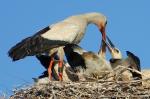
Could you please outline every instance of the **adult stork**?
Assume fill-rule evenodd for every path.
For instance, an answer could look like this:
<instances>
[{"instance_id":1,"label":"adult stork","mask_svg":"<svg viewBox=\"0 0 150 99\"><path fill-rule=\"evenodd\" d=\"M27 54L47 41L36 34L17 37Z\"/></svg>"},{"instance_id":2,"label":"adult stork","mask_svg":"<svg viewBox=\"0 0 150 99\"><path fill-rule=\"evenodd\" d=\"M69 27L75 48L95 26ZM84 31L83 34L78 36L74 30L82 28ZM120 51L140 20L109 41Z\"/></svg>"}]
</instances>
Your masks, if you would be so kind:
<instances>
[{"instance_id":1,"label":"adult stork","mask_svg":"<svg viewBox=\"0 0 150 99\"><path fill-rule=\"evenodd\" d=\"M113 69L114 68L115 68L120 65L123 66L127 67L128 68L134 69L138 71L141 71L140 61L139 57L135 55L131 52L130 51L126 51L127 57L128 58L122 58L122 55L119 49L115 47L115 46L109 38L107 35L107 39L110 45L107 46L112 56L111 60L110 58L110 63ZM132 74L133 79L138 80L142 79L142 75L136 72L132 71L130 71Z\"/></svg>"},{"instance_id":2,"label":"adult stork","mask_svg":"<svg viewBox=\"0 0 150 99\"><path fill-rule=\"evenodd\" d=\"M54 60L53 58L57 53L59 57L59 65L60 69L62 67L64 54L63 50L63 46L69 43L77 44L80 42L84 35L86 30L86 28L88 25L88 24L92 23L96 25L102 34L102 37L105 41L106 37L105 29L107 21L105 16L103 14L94 12L93 13L89 13L78 15L72 16L57 23L51 25L41 30L34 35L26 38L11 48L8 53L9 53L9 55L13 60L14 61L21 59L27 56L31 56L43 53L49 53L50 51L51 59L50 64L48 69L50 78L51 78L51 69L53 65ZM105 54L106 50L106 48L104 47L103 48L100 53L103 55ZM63 73L59 72L59 79L62 80L62 74ZM105 46L105 44L103 42L101 46L104 46Z\"/></svg>"}]
</instances>

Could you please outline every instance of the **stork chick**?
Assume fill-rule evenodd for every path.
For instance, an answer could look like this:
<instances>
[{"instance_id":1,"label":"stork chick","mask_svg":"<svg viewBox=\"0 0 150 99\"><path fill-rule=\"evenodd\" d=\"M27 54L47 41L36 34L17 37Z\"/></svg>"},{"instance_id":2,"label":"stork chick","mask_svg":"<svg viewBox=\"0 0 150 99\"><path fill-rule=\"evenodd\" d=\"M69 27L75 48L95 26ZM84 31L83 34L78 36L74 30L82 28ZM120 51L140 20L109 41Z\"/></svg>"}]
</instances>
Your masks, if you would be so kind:
<instances>
[{"instance_id":1,"label":"stork chick","mask_svg":"<svg viewBox=\"0 0 150 99\"><path fill-rule=\"evenodd\" d=\"M141 71L140 63L140 59L135 55L129 51L126 51L128 57L124 59L123 57L122 59L122 55L119 49L115 47L115 46L109 38L107 35L107 39L109 43L108 46L107 46L112 56L111 60L110 58L110 63L113 69L114 68L115 68L120 65L121 66L126 66L124 67L134 69L140 71ZM138 80L142 79L142 75L136 72L130 71L132 74L133 79Z\"/></svg>"},{"instance_id":2,"label":"stork chick","mask_svg":"<svg viewBox=\"0 0 150 99\"><path fill-rule=\"evenodd\" d=\"M64 47L64 51L68 62L69 64L75 72L79 73L81 77L85 75L88 76L101 76L106 71L111 71L112 69L109 63L105 58L105 57L102 56L104 55L100 55L96 53L90 51L86 51L79 46L74 44L69 44Z\"/></svg>"}]
</instances>

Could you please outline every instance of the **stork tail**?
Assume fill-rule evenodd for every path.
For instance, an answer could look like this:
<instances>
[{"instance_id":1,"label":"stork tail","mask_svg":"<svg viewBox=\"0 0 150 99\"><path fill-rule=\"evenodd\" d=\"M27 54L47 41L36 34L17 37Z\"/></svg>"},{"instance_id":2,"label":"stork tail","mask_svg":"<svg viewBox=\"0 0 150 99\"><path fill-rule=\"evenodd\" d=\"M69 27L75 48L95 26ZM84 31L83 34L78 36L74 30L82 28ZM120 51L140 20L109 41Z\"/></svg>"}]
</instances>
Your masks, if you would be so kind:
<instances>
[{"instance_id":1,"label":"stork tail","mask_svg":"<svg viewBox=\"0 0 150 99\"><path fill-rule=\"evenodd\" d=\"M31 38L29 37L23 40L19 43L15 45L15 46L10 49L8 53L9 55L13 60L14 61L18 60L25 57L26 56L30 53L31 53L32 49L31 51L31 48L33 44L32 42L31 44Z\"/></svg>"}]
</instances>

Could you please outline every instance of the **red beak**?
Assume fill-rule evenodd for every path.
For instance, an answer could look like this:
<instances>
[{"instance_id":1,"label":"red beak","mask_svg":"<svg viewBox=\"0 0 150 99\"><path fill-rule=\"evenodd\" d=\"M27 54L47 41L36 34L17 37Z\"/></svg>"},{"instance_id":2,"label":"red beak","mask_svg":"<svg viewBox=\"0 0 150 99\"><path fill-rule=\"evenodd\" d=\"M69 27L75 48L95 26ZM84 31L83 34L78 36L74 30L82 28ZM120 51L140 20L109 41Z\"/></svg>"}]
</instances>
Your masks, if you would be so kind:
<instances>
[{"instance_id":1,"label":"red beak","mask_svg":"<svg viewBox=\"0 0 150 99\"><path fill-rule=\"evenodd\" d=\"M102 35L102 44L99 51L100 54L105 57L106 49L106 43L103 41L106 41L106 37L105 26L101 26L100 31Z\"/></svg>"},{"instance_id":2,"label":"red beak","mask_svg":"<svg viewBox=\"0 0 150 99\"><path fill-rule=\"evenodd\" d=\"M104 25L103 27L101 27L100 31L102 34L102 39L106 41L106 33Z\"/></svg>"}]
</instances>

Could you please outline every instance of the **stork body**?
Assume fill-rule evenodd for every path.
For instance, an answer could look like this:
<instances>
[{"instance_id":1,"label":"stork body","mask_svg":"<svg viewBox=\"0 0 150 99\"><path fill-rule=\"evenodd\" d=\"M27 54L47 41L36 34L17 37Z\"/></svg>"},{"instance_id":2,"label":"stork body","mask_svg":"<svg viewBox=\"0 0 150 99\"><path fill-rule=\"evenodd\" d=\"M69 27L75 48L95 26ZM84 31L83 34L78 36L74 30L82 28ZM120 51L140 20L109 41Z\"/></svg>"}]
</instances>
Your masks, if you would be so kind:
<instances>
[{"instance_id":1,"label":"stork body","mask_svg":"<svg viewBox=\"0 0 150 99\"><path fill-rule=\"evenodd\" d=\"M64 20L49 26L41 30L34 35L27 38L23 40L10 49L9 52L8 51L10 57L15 61L26 57L27 56L31 56L40 54L44 53L48 53L55 48L57 49L52 53L50 53L51 57L50 65L48 69L50 77L51 75L51 69L54 62L54 61L53 57L57 54L58 54L60 62L59 63L60 68L62 67L63 55L64 55L63 48L64 45L72 43L74 44L78 44L80 42L84 35L86 30L86 28L88 25L88 24L92 23L96 25L97 25L98 29L101 31L103 39L106 39L105 35L105 27L107 22L105 16L99 13L87 13L85 14L77 15L69 17L68 18ZM102 49L101 53L105 53L106 49ZM62 80L62 75L60 72L59 78L60 76L60 80ZM104 46L106 45L102 43L102 46ZM104 48L106 47L102 47Z\"/></svg>"}]
</instances>

